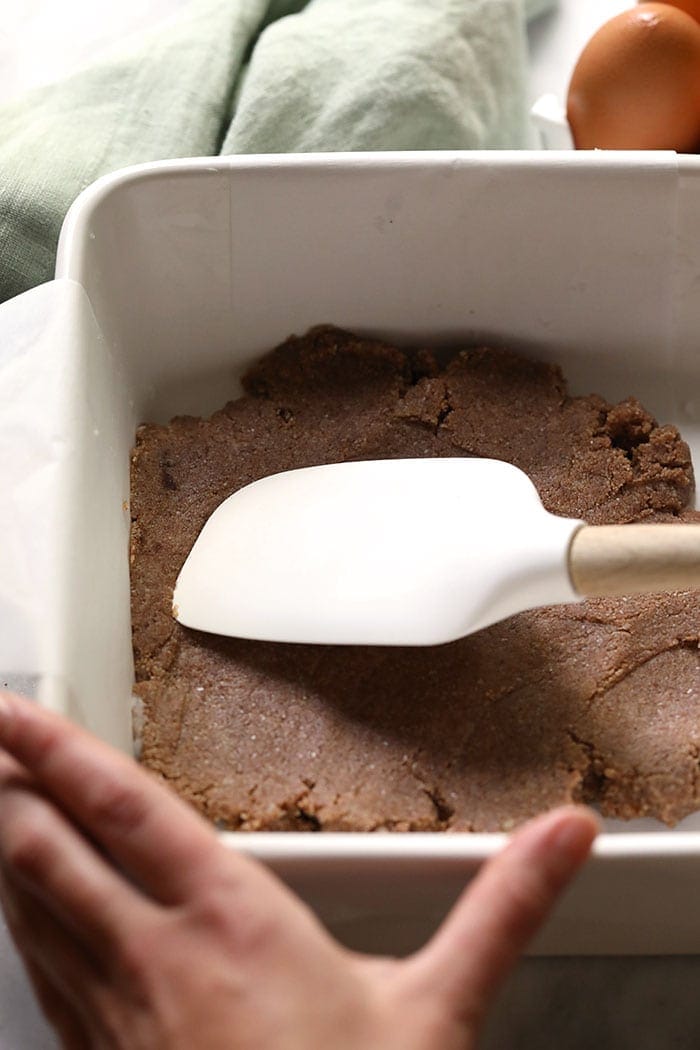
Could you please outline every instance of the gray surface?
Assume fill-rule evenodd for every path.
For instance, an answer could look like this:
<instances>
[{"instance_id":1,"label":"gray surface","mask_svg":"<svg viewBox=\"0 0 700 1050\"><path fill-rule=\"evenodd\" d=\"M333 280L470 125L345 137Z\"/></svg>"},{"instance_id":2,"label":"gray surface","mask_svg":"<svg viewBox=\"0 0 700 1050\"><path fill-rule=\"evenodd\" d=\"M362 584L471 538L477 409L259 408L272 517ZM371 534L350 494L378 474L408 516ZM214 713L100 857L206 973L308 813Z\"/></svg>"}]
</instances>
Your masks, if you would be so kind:
<instances>
[{"instance_id":1,"label":"gray surface","mask_svg":"<svg viewBox=\"0 0 700 1050\"><path fill-rule=\"evenodd\" d=\"M491 1018L482 1050L655 1050L690 1050L700 1045L700 957L573 958L525 959L507 984L498 1007Z\"/></svg>"}]
</instances>

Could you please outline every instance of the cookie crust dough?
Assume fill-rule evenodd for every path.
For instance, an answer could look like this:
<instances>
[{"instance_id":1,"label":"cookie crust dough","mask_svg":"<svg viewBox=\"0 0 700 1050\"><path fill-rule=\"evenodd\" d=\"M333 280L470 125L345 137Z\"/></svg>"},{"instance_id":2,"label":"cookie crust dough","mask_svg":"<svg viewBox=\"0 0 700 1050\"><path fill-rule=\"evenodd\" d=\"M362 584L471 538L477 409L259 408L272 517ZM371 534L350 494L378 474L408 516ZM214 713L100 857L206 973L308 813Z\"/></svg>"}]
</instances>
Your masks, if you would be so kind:
<instances>
[{"instance_id":1,"label":"cookie crust dough","mask_svg":"<svg viewBox=\"0 0 700 1050\"><path fill-rule=\"evenodd\" d=\"M692 593L591 602L524 613L459 642L428 649L313 647L225 639L182 628L171 616L171 597L177 573L206 518L226 496L259 477L281 470L348 459L427 456L485 456L508 460L529 473L549 510L595 523L686 519L694 481L688 448L673 426L660 426L633 397L615 406L600 397L571 398L559 369L502 351L474 348L455 355L443 369L428 352L412 354L326 326L286 341L247 375L244 395L208 419L177 418L169 426L144 425L138 432L132 468L132 613L138 694L144 703L142 762L221 827L243 830L508 830L537 812L569 799L595 802L607 816L655 816L671 824L700 806L700 655L698 651L700 600ZM435 530L415 556L425 558L440 540L440 506L435 507Z\"/></svg>"}]
</instances>

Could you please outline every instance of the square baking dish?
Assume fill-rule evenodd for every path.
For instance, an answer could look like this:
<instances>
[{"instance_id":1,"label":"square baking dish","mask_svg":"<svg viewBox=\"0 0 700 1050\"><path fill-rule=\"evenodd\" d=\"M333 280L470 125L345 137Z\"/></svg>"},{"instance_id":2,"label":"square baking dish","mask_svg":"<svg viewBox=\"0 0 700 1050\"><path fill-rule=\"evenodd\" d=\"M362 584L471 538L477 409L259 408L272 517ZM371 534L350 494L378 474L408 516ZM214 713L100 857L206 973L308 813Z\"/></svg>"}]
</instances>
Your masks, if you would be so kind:
<instances>
[{"instance_id":1,"label":"square baking dish","mask_svg":"<svg viewBox=\"0 0 700 1050\"><path fill-rule=\"evenodd\" d=\"M700 295L700 162L666 153L505 152L275 156L165 162L120 171L89 187L73 205L61 233L55 281L6 304L0 312L0 332L35 379L22 421L42 437L35 469L25 463L9 481L17 495L12 565L0 559L0 579L33 564L12 591L27 598L0 659L15 680L123 750L132 748L128 541L129 457L136 425L182 413L207 414L235 393L239 375L253 360L289 335L325 321L408 345L456 346L478 342L507 345L561 364L574 393L599 392L613 401L634 392L661 421L677 423L700 464ZM502 835L224 833L225 842L262 858L308 900L332 930L353 947L400 953L418 945L433 928L479 865L503 843ZM539 938L533 950L548 953L679 953L700 951L700 916L694 906L700 859L700 812L672 831L653 821L608 822L591 862ZM0 588L0 621L9 624L9 583ZM44 526L39 537L33 519L40 502Z\"/></svg>"}]
</instances>

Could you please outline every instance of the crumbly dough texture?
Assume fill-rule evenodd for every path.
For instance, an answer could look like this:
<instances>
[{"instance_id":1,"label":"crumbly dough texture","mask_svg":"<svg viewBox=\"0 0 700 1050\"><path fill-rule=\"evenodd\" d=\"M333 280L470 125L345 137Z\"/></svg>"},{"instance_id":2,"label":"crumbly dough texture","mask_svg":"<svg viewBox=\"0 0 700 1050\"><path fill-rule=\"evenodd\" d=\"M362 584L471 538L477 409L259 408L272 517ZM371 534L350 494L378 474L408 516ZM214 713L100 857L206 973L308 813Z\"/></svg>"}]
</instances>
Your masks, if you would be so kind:
<instances>
[{"instance_id":1,"label":"crumbly dough texture","mask_svg":"<svg viewBox=\"0 0 700 1050\"><path fill-rule=\"evenodd\" d=\"M429 352L412 354L326 326L288 340L253 369L245 381L246 394L208 419L177 418L167 426L145 425L138 432L132 471L132 611L138 694L144 705L142 761L219 826L239 830L507 830L540 811L570 799L597 803L606 816L655 816L670 824L699 807L700 706L699 599L692 593L610 600L525 612L468 638L441 647L409 649L286 645L219 638L182 627L171 617L171 599L177 573L207 517L226 496L255 479L282 470L340 460L428 456L484 456L507 460L529 473L549 510L596 523L688 519L693 476L688 448L672 426L660 426L633 397L615 406L597 396L569 398L560 369L495 349L466 349L441 369ZM425 558L440 540L440 506L435 506L435 530L415 556Z\"/></svg>"}]
</instances>

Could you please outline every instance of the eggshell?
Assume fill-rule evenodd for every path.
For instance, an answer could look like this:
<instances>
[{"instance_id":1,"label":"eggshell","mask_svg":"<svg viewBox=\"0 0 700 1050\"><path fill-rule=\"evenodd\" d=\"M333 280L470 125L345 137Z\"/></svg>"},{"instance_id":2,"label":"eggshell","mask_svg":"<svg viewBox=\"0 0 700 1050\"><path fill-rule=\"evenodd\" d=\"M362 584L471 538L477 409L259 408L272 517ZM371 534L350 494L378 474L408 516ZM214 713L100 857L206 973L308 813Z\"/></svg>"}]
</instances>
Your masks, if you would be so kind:
<instances>
[{"instance_id":1,"label":"eggshell","mask_svg":"<svg viewBox=\"0 0 700 1050\"><path fill-rule=\"evenodd\" d=\"M648 0L606 22L585 47L574 70L568 91L567 114L576 147L580 149L667 149L682 152L692 151L700 141L700 25L688 14L669 5Z\"/></svg>"},{"instance_id":2,"label":"eggshell","mask_svg":"<svg viewBox=\"0 0 700 1050\"><path fill-rule=\"evenodd\" d=\"M697 21L700 22L700 0L664 0L665 3L687 13ZM645 3L649 0L640 0L641 3Z\"/></svg>"}]
</instances>

